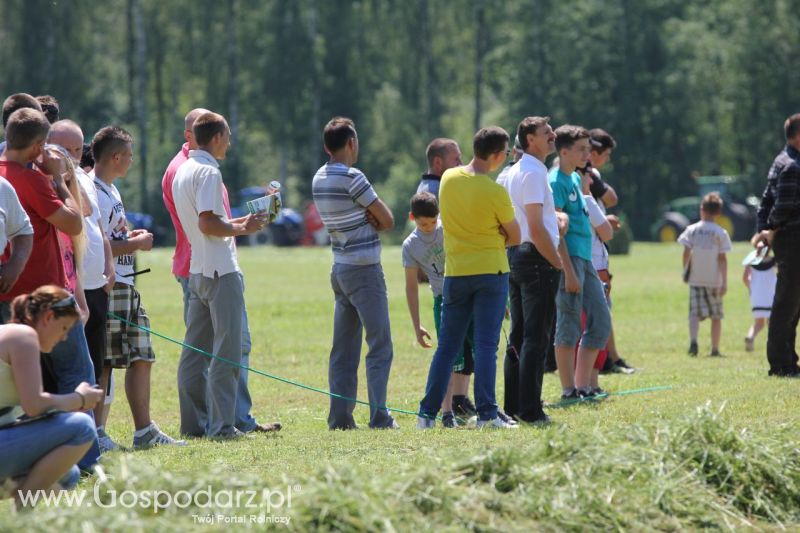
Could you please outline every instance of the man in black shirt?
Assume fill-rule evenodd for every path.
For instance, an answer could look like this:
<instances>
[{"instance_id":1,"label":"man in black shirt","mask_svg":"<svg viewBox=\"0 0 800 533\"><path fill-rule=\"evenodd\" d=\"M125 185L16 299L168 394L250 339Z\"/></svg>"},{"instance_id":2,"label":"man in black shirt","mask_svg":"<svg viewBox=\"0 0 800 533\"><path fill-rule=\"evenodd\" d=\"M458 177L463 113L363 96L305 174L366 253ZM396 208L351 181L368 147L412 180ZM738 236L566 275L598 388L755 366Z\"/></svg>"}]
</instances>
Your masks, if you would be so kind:
<instances>
[{"instance_id":1,"label":"man in black shirt","mask_svg":"<svg viewBox=\"0 0 800 533\"><path fill-rule=\"evenodd\" d=\"M798 322L800 318L800 112L789 117L784 124L786 145L774 160L769 172L767 185L763 194L758 214L758 232L753 241L757 246L770 245L773 249L778 269L776 292L769 324L767 346L767 356L770 367L769 375L800 378L800 368L795 347Z\"/></svg>"}]
</instances>

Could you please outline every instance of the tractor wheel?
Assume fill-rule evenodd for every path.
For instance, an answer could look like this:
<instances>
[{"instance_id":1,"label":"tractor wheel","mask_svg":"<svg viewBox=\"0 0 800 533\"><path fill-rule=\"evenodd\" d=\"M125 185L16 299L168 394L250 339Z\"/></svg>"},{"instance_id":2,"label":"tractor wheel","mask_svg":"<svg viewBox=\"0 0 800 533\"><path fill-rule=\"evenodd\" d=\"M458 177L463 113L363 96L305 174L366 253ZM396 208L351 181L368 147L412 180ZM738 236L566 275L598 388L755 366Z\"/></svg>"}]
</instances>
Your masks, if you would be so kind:
<instances>
[{"instance_id":1,"label":"tractor wheel","mask_svg":"<svg viewBox=\"0 0 800 533\"><path fill-rule=\"evenodd\" d=\"M667 221L658 231L658 238L659 242L668 242L673 243L677 241L680 232L680 228L675 224L669 221Z\"/></svg>"},{"instance_id":2,"label":"tractor wheel","mask_svg":"<svg viewBox=\"0 0 800 533\"><path fill-rule=\"evenodd\" d=\"M720 214L720 215L715 222L724 229L725 229L732 240L734 237L734 231L735 229L733 220L725 214Z\"/></svg>"}]
</instances>

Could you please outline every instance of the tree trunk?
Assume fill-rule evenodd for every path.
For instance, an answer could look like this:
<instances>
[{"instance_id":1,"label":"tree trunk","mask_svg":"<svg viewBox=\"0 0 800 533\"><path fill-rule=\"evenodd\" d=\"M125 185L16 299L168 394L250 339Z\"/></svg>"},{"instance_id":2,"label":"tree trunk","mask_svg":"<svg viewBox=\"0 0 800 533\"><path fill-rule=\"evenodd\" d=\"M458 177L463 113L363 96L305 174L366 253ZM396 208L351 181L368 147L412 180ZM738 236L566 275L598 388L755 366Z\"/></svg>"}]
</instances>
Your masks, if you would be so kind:
<instances>
[{"instance_id":1,"label":"tree trunk","mask_svg":"<svg viewBox=\"0 0 800 533\"><path fill-rule=\"evenodd\" d=\"M148 166L147 137L147 59L146 36L141 0L131 0L131 11L133 30L134 99L134 104L137 128L139 133L137 146L140 174L140 187L139 210L145 212L148 198L147 187Z\"/></svg>"},{"instance_id":2,"label":"tree trunk","mask_svg":"<svg viewBox=\"0 0 800 533\"><path fill-rule=\"evenodd\" d=\"M229 70L229 75L227 95L228 105L228 121L231 132L231 143L236 148L232 151L230 163L231 178L230 183L235 193L242 185L240 175L240 149L237 145L239 131L238 120L239 109L238 94L238 58L236 42L237 32L236 20L237 10L237 0L229 0L227 18L227 55Z\"/></svg>"},{"instance_id":3,"label":"tree trunk","mask_svg":"<svg viewBox=\"0 0 800 533\"><path fill-rule=\"evenodd\" d=\"M474 126L474 131L479 130L481 126L482 104L481 106L482 96L483 74L486 34L485 15L485 6L483 0L477 0L476 9L475 64L475 103Z\"/></svg>"},{"instance_id":4,"label":"tree trunk","mask_svg":"<svg viewBox=\"0 0 800 533\"><path fill-rule=\"evenodd\" d=\"M317 9L316 0L311 0L309 4L308 17L308 37L311 51L310 72L311 96L311 112L310 117L307 155L308 159L308 170L311 176L315 172L319 163L319 155L321 151L320 141L321 137L320 111L321 105L320 76L320 61L317 43ZM303 186L303 184L310 183L310 180L301 180L301 191L304 193L308 192L310 186Z\"/></svg>"}]
</instances>

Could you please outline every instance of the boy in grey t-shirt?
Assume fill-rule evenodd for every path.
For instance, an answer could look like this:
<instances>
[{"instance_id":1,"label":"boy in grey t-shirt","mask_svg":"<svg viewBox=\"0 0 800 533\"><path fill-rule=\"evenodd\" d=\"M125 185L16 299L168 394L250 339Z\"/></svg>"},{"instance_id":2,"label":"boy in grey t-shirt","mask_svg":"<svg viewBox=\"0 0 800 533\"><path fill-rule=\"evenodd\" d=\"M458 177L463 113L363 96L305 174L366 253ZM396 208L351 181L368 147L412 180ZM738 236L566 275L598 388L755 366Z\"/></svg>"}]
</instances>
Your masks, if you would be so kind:
<instances>
[{"instance_id":1,"label":"boy in grey t-shirt","mask_svg":"<svg viewBox=\"0 0 800 533\"><path fill-rule=\"evenodd\" d=\"M677 241L684 246L683 258L684 280L690 287L690 301L689 320L690 340L689 355L696 356L698 352L697 341L700 321L706 318L711 318L711 356L720 356L719 347L721 335L721 322L723 318L723 298L727 291L727 262L726 253L731 250L731 243L727 232L715 222L721 213L723 202L718 193L709 193L702 200L700 211L701 215L700 221L687 227Z\"/></svg>"},{"instance_id":2,"label":"boy in grey t-shirt","mask_svg":"<svg viewBox=\"0 0 800 533\"><path fill-rule=\"evenodd\" d=\"M420 192L412 197L410 217L417 227L405 240L402 247L402 261L405 269L406 297L417 341L424 348L430 348L430 333L421 325L419 312L418 277L419 269L427 276L434 298L433 307L434 323L438 338L441 321L445 261L443 229L438 219L439 211L437 198L431 192ZM458 427L452 405L453 392L452 387L452 377L446 395L442 403L443 425L450 428ZM463 349L458 355L453 366L454 373L464 368Z\"/></svg>"}]
</instances>

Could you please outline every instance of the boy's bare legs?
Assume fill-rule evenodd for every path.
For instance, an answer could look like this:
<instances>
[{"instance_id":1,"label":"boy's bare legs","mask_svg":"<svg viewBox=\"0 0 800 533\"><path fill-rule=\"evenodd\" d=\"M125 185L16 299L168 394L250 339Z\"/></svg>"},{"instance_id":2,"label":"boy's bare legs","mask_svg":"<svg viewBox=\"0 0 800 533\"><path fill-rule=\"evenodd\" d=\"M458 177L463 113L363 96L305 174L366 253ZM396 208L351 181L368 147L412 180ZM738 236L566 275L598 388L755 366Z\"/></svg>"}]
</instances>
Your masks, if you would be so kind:
<instances>
[{"instance_id":1,"label":"boy's bare legs","mask_svg":"<svg viewBox=\"0 0 800 533\"><path fill-rule=\"evenodd\" d=\"M139 360L132 363L126 372L125 381L125 388L133 419L136 430L144 429L151 424L150 411L150 379L152 363L147 361Z\"/></svg>"},{"instance_id":2,"label":"boy's bare legs","mask_svg":"<svg viewBox=\"0 0 800 533\"><path fill-rule=\"evenodd\" d=\"M719 347L721 336L722 326L721 319L712 319L711 324L711 331L712 353L716 353L719 352Z\"/></svg>"},{"instance_id":3,"label":"boy's bare legs","mask_svg":"<svg viewBox=\"0 0 800 533\"><path fill-rule=\"evenodd\" d=\"M696 316L689 316L689 325L690 341L693 343L697 343L698 336L699 332L699 328L700 318Z\"/></svg>"},{"instance_id":4,"label":"boy's bare legs","mask_svg":"<svg viewBox=\"0 0 800 533\"><path fill-rule=\"evenodd\" d=\"M591 373L591 386L594 390L595 389L599 388L599 369L593 368L592 372Z\"/></svg>"},{"instance_id":5,"label":"boy's bare legs","mask_svg":"<svg viewBox=\"0 0 800 533\"><path fill-rule=\"evenodd\" d=\"M614 334L613 323L612 321L612 325L607 343L608 356L612 362L617 362L620 358L616 346Z\"/></svg>"},{"instance_id":6,"label":"boy's bare legs","mask_svg":"<svg viewBox=\"0 0 800 533\"><path fill-rule=\"evenodd\" d=\"M575 356L574 347L568 346L563 346L555 345L555 357L562 389L565 392L575 388Z\"/></svg>"},{"instance_id":7,"label":"boy's bare legs","mask_svg":"<svg viewBox=\"0 0 800 533\"><path fill-rule=\"evenodd\" d=\"M468 396L469 393L470 375L466 375L454 372L451 377L452 395L457 395Z\"/></svg>"},{"instance_id":8,"label":"boy's bare legs","mask_svg":"<svg viewBox=\"0 0 800 533\"><path fill-rule=\"evenodd\" d=\"M578 351L574 378L575 382L575 387L578 389L586 389L592 386L591 381L592 372L599 350L585 347L581 345Z\"/></svg>"}]
</instances>

